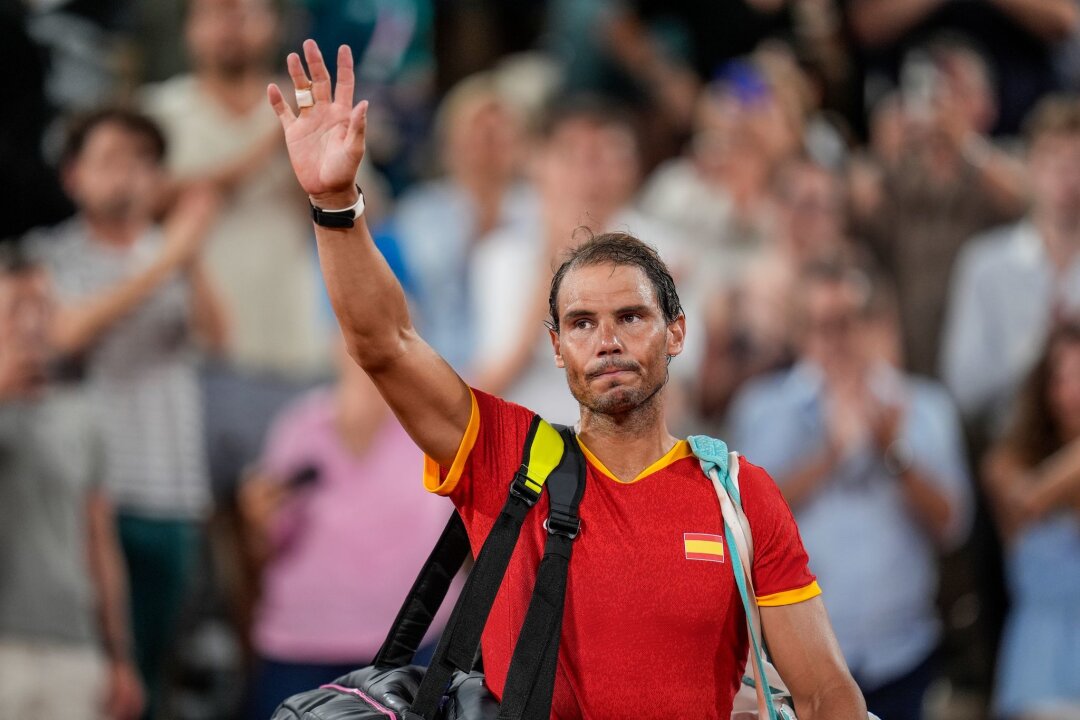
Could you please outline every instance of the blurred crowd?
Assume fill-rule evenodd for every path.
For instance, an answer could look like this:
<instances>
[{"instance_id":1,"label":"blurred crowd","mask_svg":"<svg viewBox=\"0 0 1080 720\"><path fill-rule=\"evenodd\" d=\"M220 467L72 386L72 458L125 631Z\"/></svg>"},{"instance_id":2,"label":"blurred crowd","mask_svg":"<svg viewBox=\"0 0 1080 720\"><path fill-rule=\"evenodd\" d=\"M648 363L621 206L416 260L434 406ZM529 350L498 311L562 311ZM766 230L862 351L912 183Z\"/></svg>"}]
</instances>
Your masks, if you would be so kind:
<instances>
[{"instance_id":1,"label":"blurred crowd","mask_svg":"<svg viewBox=\"0 0 1080 720\"><path fill-rule=\"evenodd\" d=\"M558 0L505 3L494 0L0 0L0 41L13 105L0 124L0 593L0 718L266 718L281 699L369 662L452 507L421 489L421 455L344 350L320 280L307 200L296 185L266 90L303 37L354 48L358 97L371 100L367 154L359 178L374 239L407 291L419 331L474 386L528 406L554 422L574 423L578 414L548 340L548 284L561 253L594 233L624 230L655 246L673 271L688 319L687 351L669 366L675 430L718 435L773 475L793 510L843 651L871 709L886 720L1080 718L1080 56L1080 0Z\"/></svg>"}]
</instances>

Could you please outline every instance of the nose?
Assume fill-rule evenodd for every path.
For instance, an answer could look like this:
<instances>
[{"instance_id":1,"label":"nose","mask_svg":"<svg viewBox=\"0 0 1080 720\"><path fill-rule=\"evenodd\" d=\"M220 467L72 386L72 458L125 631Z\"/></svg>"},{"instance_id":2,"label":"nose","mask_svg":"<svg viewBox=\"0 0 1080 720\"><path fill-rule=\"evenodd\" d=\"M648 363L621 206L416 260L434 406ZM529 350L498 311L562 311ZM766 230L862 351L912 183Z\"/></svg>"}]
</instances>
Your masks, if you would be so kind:
<instances>
[{"instance_id":1,"label":"nose","mask_svg":"<svg viewBox=\"0 0 1080 720\"><path fill-rule=\"evenodd\" d=\"M616 331L614 323L607 321L601 321L599 329L599 343L598 354L604 356L614 354L621 354L622 350L621 342Z\"/></svg>"}]
</instances>

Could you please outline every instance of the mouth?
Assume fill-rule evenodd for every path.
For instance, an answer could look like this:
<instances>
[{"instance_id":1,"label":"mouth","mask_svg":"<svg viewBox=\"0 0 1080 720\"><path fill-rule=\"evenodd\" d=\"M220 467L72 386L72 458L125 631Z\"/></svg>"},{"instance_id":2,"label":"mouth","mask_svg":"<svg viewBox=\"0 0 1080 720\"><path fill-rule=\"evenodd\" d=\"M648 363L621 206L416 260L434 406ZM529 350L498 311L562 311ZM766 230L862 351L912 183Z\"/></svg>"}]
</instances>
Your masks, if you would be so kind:
<instances>
[{"instance_id":1,"label":"mouth","mask_svg":"<svg viewBox=\"0 0 1080 720\"><path fill-rule=\"evenodd\" d=\"M623 367L609 367L590 373L588 376L590 380L603 379L608 379L620 376L626 374L634 374L634 369Z\"/></svg>"}]
</instances>

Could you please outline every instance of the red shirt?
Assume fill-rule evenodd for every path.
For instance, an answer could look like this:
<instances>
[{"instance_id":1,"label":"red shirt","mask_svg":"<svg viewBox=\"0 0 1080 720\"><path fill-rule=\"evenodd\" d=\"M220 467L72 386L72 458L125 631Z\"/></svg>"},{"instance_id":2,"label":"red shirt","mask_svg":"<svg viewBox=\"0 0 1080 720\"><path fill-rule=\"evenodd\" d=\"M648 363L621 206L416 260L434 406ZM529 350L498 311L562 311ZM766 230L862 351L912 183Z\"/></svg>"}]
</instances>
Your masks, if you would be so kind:
<instances>
[{"instance_id":1,"label":"red shirt","mask_svg":"<svg viewBox=\"0 0 1080 720\"><path fill-rule=\"evenodd\" d=\"M552 713L559 720L661 717L728 718L748 653L745 620L727 553L718 498L685 440L630 482L620 482L583 446L588 463L587 485L580 508L582 530L573 547ZM474 553L478 552L506 500L510 481L519 466L532 411L475 390L469 427L450 470L441 469L429 458L424 465L427 489L452 498L467 527ZM755 543L753 582L761 605L783 605L802 601L820 594L790 511L773 481L762 469L740 459L739 485ZM528 517L483 635L482 647L487 684L500 698L512 652L527 609L545 541L546 494Z\"/></svg>"}]
</instances>

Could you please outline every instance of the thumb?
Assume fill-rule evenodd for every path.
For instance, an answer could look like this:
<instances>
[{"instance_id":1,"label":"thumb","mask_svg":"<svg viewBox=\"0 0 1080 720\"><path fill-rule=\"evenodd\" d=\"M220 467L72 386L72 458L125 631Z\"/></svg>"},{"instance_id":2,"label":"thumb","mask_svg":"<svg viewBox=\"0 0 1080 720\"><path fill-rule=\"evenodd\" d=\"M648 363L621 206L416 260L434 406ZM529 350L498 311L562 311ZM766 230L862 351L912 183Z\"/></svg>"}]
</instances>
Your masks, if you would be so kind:
<instances>
[{"instance_id":1,"label":"thumb","mask_svg":"<svg viewBox=\"0 0 1080 720\"><path fill-rule=\"evenodd\" d=\"M365 146L368 100L363 100L354 107L350 114L350 120L345 140L347 150L355 157L362 157Z\"/></svg>"}]
</instances>

